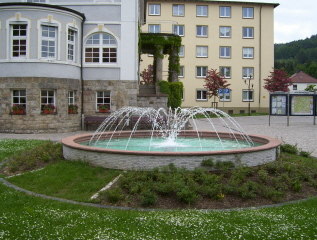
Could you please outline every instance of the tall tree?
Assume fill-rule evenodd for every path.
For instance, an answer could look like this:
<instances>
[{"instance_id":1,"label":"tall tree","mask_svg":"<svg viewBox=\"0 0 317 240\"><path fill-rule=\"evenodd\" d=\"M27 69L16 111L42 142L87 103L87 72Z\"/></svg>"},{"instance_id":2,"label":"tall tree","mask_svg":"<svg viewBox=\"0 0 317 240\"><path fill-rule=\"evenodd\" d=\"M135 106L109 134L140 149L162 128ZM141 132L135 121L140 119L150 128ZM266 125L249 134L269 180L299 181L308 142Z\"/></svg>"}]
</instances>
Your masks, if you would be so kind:
<instances>
[{"instance_id":1,"label":"tall tree","mask_svg":"<svg viewBox=\"0 0 317 240\"><path fill-rule=\"evenodd\" d=\"M204 88L208 89L207 90L207 96L210 98L214 97L214 103L216 99L216 97L220 97L218 95L218 89L224 89L228 88L231 84L227 83L227 81L221 72L217 72L217 70L216 69L212 69L207 71L207 75L205 78L205 83Z\"/></svg>"},{"instance_id":2,"label":"tall tree","mask_svg":"<svg viewBox=\"0 0 317 240\"><path fill-rule=\"evenodd\" d=\"M287 72L284 71L279 69L274 69L271 73L270 71L271 75L267 77L269 78L264 79L265 83L265 84L263 87L270 92L279 91L287 92L289 91L288 86L290 86L292 85L292 81L291 80L288 76Z\"/></svg>"}]
</instances>

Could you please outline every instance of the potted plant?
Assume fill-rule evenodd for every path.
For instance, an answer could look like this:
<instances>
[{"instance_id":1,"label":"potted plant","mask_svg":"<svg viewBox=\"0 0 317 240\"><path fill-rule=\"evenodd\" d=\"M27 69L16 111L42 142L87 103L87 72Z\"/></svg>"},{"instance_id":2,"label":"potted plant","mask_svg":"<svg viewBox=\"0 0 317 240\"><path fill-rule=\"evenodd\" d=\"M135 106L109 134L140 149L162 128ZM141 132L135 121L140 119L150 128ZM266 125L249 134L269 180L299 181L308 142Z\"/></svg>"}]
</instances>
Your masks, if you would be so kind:
<instances>
[{"instance_id":1,"label":"potted plant","mask_svg":"<svg viewBox=\"0 0 317 240\"><path fill-rule=\"evenodd\" d=\"M78 105L76 104L69 104L68 107L68 113L77 113Z\"/></svg>"},{"instance_id":2,"label":"potted plant","mask_svg":"<svg viewBox=\"0 0 317 240\"><path fill-rule=\"evenodd\" d=\"M99 112L108 112L109 106L106 104L101 104L103 105L99 105Z\"/></svg>"},{"instance_id":3,"label":"potted plant","mask_svg":"<svg viewBox=\"0 0 317 240\"><path fill-rule=\"evenodd\" d=\"M52 104L47 104L43 106L43 113L46 114L53 114L54 112L55 106Z\"/></svg>"},{"instance_id":4,"label":"potted plant","mask_svg":"<svg viewBox=\"0 0 317 240\"><path fill-rule=\"evenodd\" d=\"M24 114L24 111L25 109L23 104L13 104L12 109L14 114Z\"/></svg>"}]
</instances>

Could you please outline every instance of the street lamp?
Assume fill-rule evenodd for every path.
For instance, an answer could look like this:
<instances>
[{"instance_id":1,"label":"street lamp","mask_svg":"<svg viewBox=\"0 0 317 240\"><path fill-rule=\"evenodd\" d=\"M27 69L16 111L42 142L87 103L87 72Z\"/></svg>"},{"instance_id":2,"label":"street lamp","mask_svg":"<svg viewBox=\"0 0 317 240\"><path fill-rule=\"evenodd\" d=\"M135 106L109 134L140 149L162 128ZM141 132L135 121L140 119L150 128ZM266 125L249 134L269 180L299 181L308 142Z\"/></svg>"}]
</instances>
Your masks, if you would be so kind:
<instances>
[{"instance_id":1,"label":"street lamp","mask_svg":"<svg viewBox=\"0 0 317 240\"><path fill-rule=\"evenodd\" d=\"M246 83L248 87L248 116L250 116L250 99L251 91L249 90L253 89L253 84L254 83L250 84L250 81L252 77L251 73L249 76L249 77L244 78L245 85ZM248 79L248 84L247 82Z\"/></svg>"}]
</instances>

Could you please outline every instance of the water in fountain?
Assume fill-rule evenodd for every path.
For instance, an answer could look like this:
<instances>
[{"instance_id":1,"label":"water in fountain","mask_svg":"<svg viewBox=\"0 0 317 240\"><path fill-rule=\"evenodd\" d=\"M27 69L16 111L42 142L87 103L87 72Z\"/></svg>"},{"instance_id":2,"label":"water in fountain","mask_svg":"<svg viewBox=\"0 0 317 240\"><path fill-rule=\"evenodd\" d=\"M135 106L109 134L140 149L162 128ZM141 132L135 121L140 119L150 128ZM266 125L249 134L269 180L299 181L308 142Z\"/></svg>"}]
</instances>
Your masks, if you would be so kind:
<instances>
[{"instance_id":1,"label":"water in fountain","mask_svg":"<svg viewBox=\"0 0 317 240\"><path fill-rule=\"evenodd\" d=\"M156 110L151 108L125 107L113 112L99 127L90 139L88 145L99 147L124 150L145 151L165 151L169 152L182 151L207 151L224 150L251 147L254 145L252 141L239 124L234 119L224 112L220 110L212 108L204 108L196 107L183 109L179 108L175 110L170 109L166 110L162 108ZM197 115L202 115L211 127L212 131L216 133L217 138L215 139L201 137L196 121ZM230 140L221 139L209 113L215 115L220 121L222 125L230 135ZM180 133L188 127L192 123L192 129L196 132L195 137L186 138L180 137ZM149 137L145 138L140 138L136 133L146 125L149 129ZM131 128L127 138L121 138L120 135L126 133L126 128Z\"/></svg>"}]
</instances>

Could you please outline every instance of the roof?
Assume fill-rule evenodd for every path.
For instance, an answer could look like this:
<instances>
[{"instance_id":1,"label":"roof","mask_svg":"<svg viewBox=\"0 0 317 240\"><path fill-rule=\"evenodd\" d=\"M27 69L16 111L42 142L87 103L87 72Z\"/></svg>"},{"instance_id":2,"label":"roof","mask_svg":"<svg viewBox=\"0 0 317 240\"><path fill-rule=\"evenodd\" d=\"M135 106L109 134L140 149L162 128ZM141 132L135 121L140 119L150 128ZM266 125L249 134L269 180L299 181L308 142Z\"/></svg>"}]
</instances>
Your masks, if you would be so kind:
<instances>
[{"instance_id":1,"label":"roof","mask_svg":"<svg viewBox=\"0 0 317 240\"><path fill-rule=\"evenodd\" d=\"M266 5L273 5L274 7L274 8L280 5L279 3L275 3L261 2L252 2L238 1L222 0L169 0L171 1L175 1L179 2L183 1L186 2L184 1L199 2L210 2L225 3L223 4L228 3L238 3L247 5L248 4ZM168 1L166 0L156 0L159 1Z\"/></svg>"},{"instance_id":2,"label":"roof","mask_svg":"<svg viewBox=\"0 0 317 240\"><path fill-rule=\"evenodd\" d=\"M317 83L317 79L312 77L309 75L301 71L301 72L296 73L294 74L290 77L293 83Z\"/></svg>"}]
</instances>

